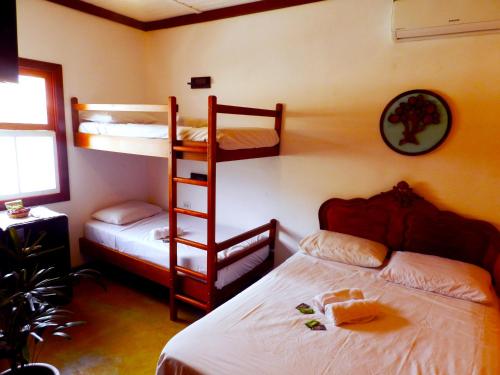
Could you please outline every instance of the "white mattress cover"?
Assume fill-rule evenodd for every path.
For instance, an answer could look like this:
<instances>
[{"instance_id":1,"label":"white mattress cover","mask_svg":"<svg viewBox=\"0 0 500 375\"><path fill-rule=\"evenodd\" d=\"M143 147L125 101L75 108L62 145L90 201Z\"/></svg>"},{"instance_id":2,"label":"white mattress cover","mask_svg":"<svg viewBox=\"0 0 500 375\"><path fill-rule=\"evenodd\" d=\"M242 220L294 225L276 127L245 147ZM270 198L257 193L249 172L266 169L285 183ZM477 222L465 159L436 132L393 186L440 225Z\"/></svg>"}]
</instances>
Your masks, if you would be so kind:
<instances>
[{"instance_id":1,"label":"white mattress cover","mask_svg":"<svg viewBox=\"0 0 500 375\"><path fill-rule=\"evenodd\" d=\"M200 320L194 323L172 338L161 353L156 374L215 374L219 375L260 374L318 374L402 374L406 375L449 374L457 375L500 374L500 315L497 306L488 306L404 287L375 278L377 271L318 259L302 253L298 253L253 285ZM371 322L337 327L326 323L327 331L310 331L303 323L312 318L327 322L322 314L302 315L294 307L300 303L310 303L314 295L332 288L359 287L367 298L378 298L383 307L380 317Z\"/></svg>"},{"instance_id":2,"label":"white mattress cover","mask_svg":"<svg viewBox=\"0 0 500 375\"><path fill-rule=\"evenodd\" d=\"M241 128L219 128L217 131L217 141L221 149L229 150L246 149L265 147L273 147L279 143L279 138L277 133L274 129L254 127L245 127ZM101 135L129 137L152 138L168 138L168 126L163 124L138 124L130 123L126 124L91 122L82 122L79 127L79 132L83 133ZM178 126L177 137L180 140L184 140L206 142L208 138L208 127L198 127Z\"/></svg>"},{"instance_id":3,"label":"white mattress cover","mask_svg":"<svg viewBox=\"0 0 500 375\"><path fill-rule=\"evenodd\" d=\"M86 223L84 229L85 238L129 255L151 262L168 269L169 265L169 244L162 241L149 239L149 234L152 229L168 226L168 215L165 211L153 216L128 225L115 225L96 220L91 220ZM269 247L267 246L218 271L216 287L220 289L237 279L264 261L269 253ZM205 251L179 244L178 249L178 264L204 274L207 272L206 255ZM183 215L178 215L178 225L186 232L183 237L206 244L206 236L205 221ZM218 225L216 231L216 241L221 241L242 233L241 229L223 225ZM237 245L218 254L219 259L223 259L229 255L243 249L242 245ZM267 233L242 243L247 245L263 238L267 238Z\"/></svg>"}]
</instances>

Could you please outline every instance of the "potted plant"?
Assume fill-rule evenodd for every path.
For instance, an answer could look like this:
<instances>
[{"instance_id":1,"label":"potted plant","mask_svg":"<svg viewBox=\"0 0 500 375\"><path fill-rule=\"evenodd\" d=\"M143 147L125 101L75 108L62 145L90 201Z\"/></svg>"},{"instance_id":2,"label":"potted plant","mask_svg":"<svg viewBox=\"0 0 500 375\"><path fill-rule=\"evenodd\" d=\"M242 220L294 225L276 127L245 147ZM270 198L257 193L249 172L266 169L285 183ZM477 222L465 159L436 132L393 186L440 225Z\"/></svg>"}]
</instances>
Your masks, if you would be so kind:
<instances>
[{"instance_id":1,"label":"potted plant","mask_svg":"<svg viewBox=\"0 0 500 375\"><path fill-rule=\"evenodd\" d=\"M58 305L54 297L66 297L75 283L82 278L90 278L100 282L98 271L86 269L63 275L58 274L53 267L38 269L25 267L27 257L35 258L37 253L51 251L41 249L40 245L43 234L31 244L27 243L29 239L23 243L19 239L16 232L13 228L9 233L11 240L10 245L4 244L0 245L0 250L6 254L21 267L0 277L0 359L7 359L11 368L0 374L19 375L29 374L46 375L58 375L59 371L53 366L47 364L35 363L40 352L40 346L49 335L66 339L70 339L70 335L66 331L70 328L82 325L84 321L75 321L71 319L72 312Z\"/></svg>"}]
</instances>

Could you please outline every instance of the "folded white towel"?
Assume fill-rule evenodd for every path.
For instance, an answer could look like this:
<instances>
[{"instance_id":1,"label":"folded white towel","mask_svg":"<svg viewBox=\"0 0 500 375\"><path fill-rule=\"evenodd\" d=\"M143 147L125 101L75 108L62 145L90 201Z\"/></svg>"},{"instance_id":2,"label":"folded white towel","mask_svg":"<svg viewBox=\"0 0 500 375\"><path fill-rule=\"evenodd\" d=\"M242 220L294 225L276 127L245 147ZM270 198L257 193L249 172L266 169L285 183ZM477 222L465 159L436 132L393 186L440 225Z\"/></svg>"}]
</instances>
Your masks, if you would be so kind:
<instances>
[{"instance_id":1,"label":"folded white towel","mask_svg":"<svg viewBox=\"0 0 500 375\"><path fill-rule=\"evenodd\" d=\"M372 320L379 314L379 302L375 299L365 299L359 300L351 300L333 303L326 305L325 312L326 317L337 326L347 323L364 323Z\"/></svg>"},{"instance_id":2,"label":"folded white towel","mask_svg":"<svg viewBox=\"0 0 500 375\"><path fill-rule=\"evenodd\" d=\"M156 228L151 230L149 234L149 239L152 240L159 240L168 239L169 237L169 227L167 226L168 227ZM184 232L181 227L177 227L177 235L182 235Z\"/></svg>"},{"instance_id":3,"label":"folded white towel","mask_svg":"<svg viewBox=\"0 0 500 375\"><path fill-rule=\"evenodd\" d=\"M343 289L325 292L315 296L312 303L314 308L320 312L324 313L326 305L333 303L346 301L351 300L357 300L365 298L361 290L356 288L347 288Z\"/></svg>"}]
</instances>

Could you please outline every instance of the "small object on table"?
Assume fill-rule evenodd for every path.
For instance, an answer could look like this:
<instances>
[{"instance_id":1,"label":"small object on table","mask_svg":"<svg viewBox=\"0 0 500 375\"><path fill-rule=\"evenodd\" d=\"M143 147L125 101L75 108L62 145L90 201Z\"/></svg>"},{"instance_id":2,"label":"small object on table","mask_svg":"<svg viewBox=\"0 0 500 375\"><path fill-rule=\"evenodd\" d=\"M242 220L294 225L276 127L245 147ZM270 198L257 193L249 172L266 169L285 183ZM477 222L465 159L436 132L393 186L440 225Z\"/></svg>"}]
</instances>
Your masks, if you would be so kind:
<instances>
[{"instance_id":1,"label":"small object on table","mask_svg":"<svg viewBox=\"0 0 500 375\"><path fill-rule=\"evenodd\" d=\"M314 314L315 312L313 308L311 308L311 306L305 303L302 303L297 306L296 305L296 309L302 313L303 314Z\"/></svg>"},{"instance_id":2,"label":"small object on table","mask_svg":"<svg viewBox=\"0 0 500 375\"><path fill-rule=\"evenodd\" d=\"M16 200L14 201L7 202L6 201L5 206L7 210L7 214L10 218L14 219L18 219L25 218L29 215L30 211L30 208L24 208L22 200Z\"/></svg>"},{"instance_id":3,"label":"small object on table","mask_svg":"<svg viewBox=\"0 0 500 375\"><path fill-rule=\"evenodd\" d=\"M306 322L305 324L309 329L314 330L326 330L326 327L317 320L313 319Z\"/></svg>"}]
</instances>

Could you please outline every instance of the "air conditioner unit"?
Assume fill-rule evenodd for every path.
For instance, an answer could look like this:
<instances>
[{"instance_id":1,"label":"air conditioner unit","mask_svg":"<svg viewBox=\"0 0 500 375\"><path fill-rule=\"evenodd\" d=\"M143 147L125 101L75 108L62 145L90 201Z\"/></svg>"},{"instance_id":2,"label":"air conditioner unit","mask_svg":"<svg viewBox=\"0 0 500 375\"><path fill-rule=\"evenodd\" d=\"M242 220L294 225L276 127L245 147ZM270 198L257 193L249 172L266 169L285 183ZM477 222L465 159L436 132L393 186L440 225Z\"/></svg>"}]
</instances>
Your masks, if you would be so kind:
<instances>
[{"instance_id":1,"label":"air conditioner unit","mask_svg":"<svg viewBox=\"0 0 500 375\"><path fill-rule=\"evenodd\" d=\"M500 31L500 0L393 0L393 11L392 28L394 39L399 40L443 36L457 34L467 34L477 32Z\"/></svg>"}]
</instances>

